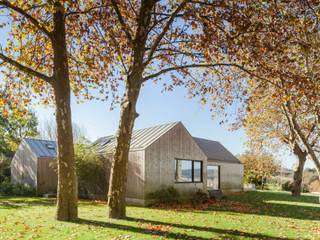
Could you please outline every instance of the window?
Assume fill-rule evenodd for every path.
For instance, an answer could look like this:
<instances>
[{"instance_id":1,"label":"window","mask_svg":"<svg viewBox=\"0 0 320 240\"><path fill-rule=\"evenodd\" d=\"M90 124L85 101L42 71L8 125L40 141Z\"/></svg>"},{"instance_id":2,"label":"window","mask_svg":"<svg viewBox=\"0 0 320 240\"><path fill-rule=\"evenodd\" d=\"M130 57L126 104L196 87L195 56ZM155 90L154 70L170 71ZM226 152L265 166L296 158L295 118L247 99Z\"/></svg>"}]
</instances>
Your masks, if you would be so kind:
<instances>
[{"instance_id":1,"label":"window","mask_svg":"<svg viewBox=\"0 0 320 240\"><path fill-rule=\"evenodd\" d=\"M175 178L176 182L202 182L202 163L201 161L189 160L181 160L177 159L176 161L175 168Z\"/></svg>"},{"instance_id":2,"label":"window","mask_svg":"<svg viewBox=\"0 0 320 240\"><path fill-rule=\"evenodd\" d=\"M46 144L46 147L49 149L55 149L55 146L51 144Z\"/></svg>"}]
</instances>

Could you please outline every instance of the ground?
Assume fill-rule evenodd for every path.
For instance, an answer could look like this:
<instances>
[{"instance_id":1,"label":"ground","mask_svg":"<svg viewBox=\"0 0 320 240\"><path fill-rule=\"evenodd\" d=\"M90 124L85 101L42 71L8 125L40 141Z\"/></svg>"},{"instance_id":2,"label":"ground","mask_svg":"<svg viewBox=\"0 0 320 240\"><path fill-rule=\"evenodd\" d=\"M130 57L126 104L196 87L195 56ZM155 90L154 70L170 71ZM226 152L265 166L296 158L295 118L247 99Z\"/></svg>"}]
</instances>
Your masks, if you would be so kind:
<instances>
[{"instance_id":1,"label":"ground","mask_svg":"<svg viewBox=\"0 0 320 240\"><path fill-rule=\"evenodd\" d=\"M92 239L201 239L282 239L320 239L320 206L318 197L305 195L300 198L293 198L288 193L280 192L261 191L227 196L225 200L202 206L202 209L181 208L177 209L128 207L126 220L108 220L106 216L107 211L105 203L81 201L79 209L79 220L73 223L59 222L54 220L55 205L54 200L39 198L26 198L0 197L0 239L83 239L87 240Z\"/></svg>"}]
</instances>

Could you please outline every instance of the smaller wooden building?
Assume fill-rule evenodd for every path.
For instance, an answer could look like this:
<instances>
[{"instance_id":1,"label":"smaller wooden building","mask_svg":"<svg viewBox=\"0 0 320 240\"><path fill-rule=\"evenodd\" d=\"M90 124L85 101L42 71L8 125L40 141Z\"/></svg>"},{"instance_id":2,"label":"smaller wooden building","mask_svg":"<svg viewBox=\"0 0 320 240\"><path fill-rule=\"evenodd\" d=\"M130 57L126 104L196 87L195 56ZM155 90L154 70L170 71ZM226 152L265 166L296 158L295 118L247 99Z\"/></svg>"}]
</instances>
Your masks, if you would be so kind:
<instances>
[{"instance_id":1,"label":"smaller wooden building","mask_svg":"<svg viewBox=\"0 0 320 240\"><path fill-rule=\"evenodd\" d=\"M31 139L25 138L21 143L11 162L11 181L14 183L26 184L36 189L37 194L52 193L56 192L57 184L56 161L57 151L57 147L55 142L51 141L36 139Z\"/></svg>"}]
</instances>

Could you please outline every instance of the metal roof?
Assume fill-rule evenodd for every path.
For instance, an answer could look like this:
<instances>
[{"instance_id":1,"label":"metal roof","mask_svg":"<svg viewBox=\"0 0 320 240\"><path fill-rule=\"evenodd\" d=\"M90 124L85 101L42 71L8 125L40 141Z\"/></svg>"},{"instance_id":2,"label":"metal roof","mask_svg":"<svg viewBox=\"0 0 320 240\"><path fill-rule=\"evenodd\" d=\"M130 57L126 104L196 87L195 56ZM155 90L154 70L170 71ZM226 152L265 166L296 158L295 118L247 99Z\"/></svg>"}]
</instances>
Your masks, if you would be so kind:
<instances>
[{"instance_id":1,"label":"metal roof","mask_svg":"<svg viewBox=\"0 0 320 240\"><path fill-rule=\"evenodd\" d=\"M175 126L182 122L172 122L174 123L169 123L156 126L137 130L133 130L130 148L130 150L144 149L150 145L160 137ZM97 152L102 153L110 153L114 150L116 143L116 137L114 136L106 136L108 137L103 137L96 140L93 144L96 148Z\"/></svg>"},{"instance_id":2,"label":"metal roof","mask_svg":"<svg viewBox=\"0 0 320 240\"><path fill-rule=\"evenodd\" d=\"M208 160L231 163L237 163L241 164L241 162L219 142L206 139L198 138L194 137L194 139L198 145L202 150L205 154L207 156Z\"/></svg>"},{"instance_id":3,"label":"metal roof","mask_svg":"<svg viewBox=\"0 0 320 240\"><path fill-rule=\"evenodd\" d=\"M175 126L182 123L180 122L172 122L174 123L169 123L133 131L131 141L130 150L140 150L144 149L149 146L167 132ZM216 141L205 139L193 137L195 141L207 157L209 161L210 160L222 162L233 163L237 163L241 164L241 162L220 143ZM23 140L30 148L33 153L38 157L47 157L56 158L57 154L57 146L55 141L36 139L27 138ZM116 143L116 137L113 135L109 135L111 136L102 137L95 141L92 146L96 148L97 152L103 154L108 153L112 153L115 147Z\"/></svg>"},{"instance_id":4,"label":"metal roof","mask_svg":"<svg viewBox=\"0 0 320 240\"><path fill-rule=\"evenodd\" d=\"M57 149L56 142L54 141L45 140L37 139L25 138L24 141L30 148L33 153L34 153L36 157L47 157L56 158L57 154Z\"/></svg>"}]
</instances>

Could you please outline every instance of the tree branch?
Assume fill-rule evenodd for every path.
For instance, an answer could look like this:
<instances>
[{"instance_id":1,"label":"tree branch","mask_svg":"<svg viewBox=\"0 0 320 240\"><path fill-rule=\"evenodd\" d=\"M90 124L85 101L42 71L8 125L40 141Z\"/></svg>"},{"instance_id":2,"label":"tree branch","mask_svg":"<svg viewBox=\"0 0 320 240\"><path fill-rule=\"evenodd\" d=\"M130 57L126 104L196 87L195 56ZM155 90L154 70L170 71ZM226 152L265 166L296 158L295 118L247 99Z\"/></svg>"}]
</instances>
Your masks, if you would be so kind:
<instances>
[{"instance_id":1,"label":"tree branch","mask_svg":"<svg viewBox=\"0 0 320 240\"><path fill-rule=\"evenodd\" d=\"M102 5L98 6L92 7L82 11L71 11L66 13L65 16L66 17L73 15L77 15L90 13L90 12L94 10L104 8L108 6L106 5Z\"/></svg>"},{"instance_id":2,"label":"tree branch","mask_svg":"<svg viewBox=\"0 0 320 240\"><path fill-rule=\"evenodd\" d=\"M237 64L231 63L217 63L215 64L192 64L180 66L177 66L164 69L156 73L150 75L143 78L143 82L144 82L150 79L154 78L171 71L175 71L185 69L193 68L212 67L222 66L223 67L234 67L238 68L243 71L252 76L261 79L259 80L269 81L265 79L258 76L247 69L243 66Z\"/></svg>"},{"instance_id":3,"label":"tree branch","mask_svg":"<svg viewBox=\"0 0 320 240\"><path fill-rule=\"evenodd\" d=\"M122 29L125 33L127 37L129 42L130 42L132 45L133 41L130 31L129 33L129 29L128 27L124 21L124 20L119 8L118 7L116 0L111 0L113 7L117 15L119 21L122 27Z\"/></svg>"},{"instance_id":4,"label":"tree branch","mask_svg":"<svg viewBox=\"0 0 320 240\"><path fill-rule=\"evenodd\" d=\"M50 32L43 26L39 23L39 21L29 14L26 11L19 7L12 4L8 1L6 0L2 0L1 2L0 0L0 5L2 5L19 13L25 17L27 19L39 30L43 33L51 40L53 39L51 32Z\"/></svg>"},{"instance_id":5,"label":"tree branch","mask_svg":"<svg viewBox=\"0 0 320 240\"><path fill-rule=\"evenodd\" d=\"M8 57L1 53L0 54L0 59L5 62L8 63L17 68L21 71L27 74L29 74L33 76L41 79L48 83L52 84L52 77L50 77L46 75L32 69L28 67L23 65L16 61Z\"/></svg>"},{"instance_id":6,"label":"tree branch","mask_svg":"<svg viewBox=\"0 0 320 240\"><path fill-rule=\"evenodd\" d=\"M158 35L150 49L146 62L144 64L145 66L150 62L152 58L154 53L159 45L159 44L175 19L180 11L181 11L186 4L187 4L188 0L184 0L171 15L162 30L160 34Z\"/></svg>"}]
</instances>

